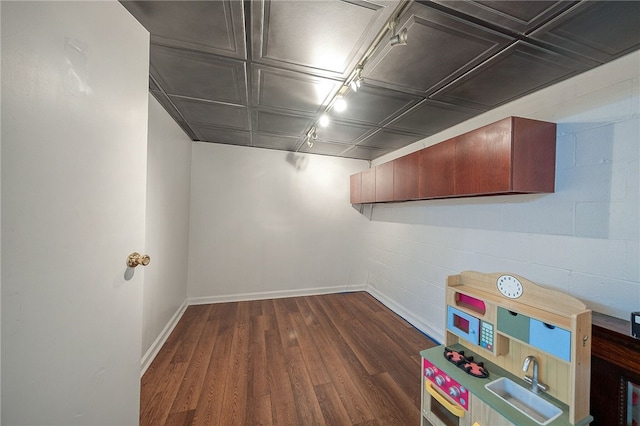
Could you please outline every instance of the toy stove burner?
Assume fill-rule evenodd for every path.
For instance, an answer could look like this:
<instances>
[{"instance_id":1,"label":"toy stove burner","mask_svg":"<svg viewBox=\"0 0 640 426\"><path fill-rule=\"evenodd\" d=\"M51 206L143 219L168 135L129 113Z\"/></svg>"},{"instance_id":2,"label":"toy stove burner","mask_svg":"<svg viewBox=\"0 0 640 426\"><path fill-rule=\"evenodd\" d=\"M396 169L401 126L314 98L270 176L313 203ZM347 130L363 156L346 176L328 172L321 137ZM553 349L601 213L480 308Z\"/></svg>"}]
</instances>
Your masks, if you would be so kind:
<instances>
[{"instance_id":1,"label":"toy stove burner","mask_svg":"<svg viewBox=\"0 0 640 426\"><path fill-rule=\"evenodd\" d=\"M472 376L482 378L486 378L489 376L489 372L484 367L482 362L477 362L477 363L473 361L473 356L465 357L464 351L456 351L445 347L444 353L444 357L449 361L463 370L468 374Z\"/></svg>"}]
</instances>

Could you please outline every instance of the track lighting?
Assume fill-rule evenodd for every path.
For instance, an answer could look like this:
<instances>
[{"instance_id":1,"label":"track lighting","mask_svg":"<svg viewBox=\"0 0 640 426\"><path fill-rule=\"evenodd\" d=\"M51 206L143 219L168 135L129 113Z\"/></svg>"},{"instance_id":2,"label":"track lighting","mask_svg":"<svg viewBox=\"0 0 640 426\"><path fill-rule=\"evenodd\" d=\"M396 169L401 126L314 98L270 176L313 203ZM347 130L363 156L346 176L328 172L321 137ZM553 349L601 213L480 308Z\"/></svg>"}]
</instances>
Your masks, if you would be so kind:
<instances>
[{"instance_id":1,"label":"track lighting","mask_svg":"<svg viewBox=\"0 0 640 426\"><path fill-rule=\"evenodd\" d=\"M306 139L307 146L311 148L313 145L315 140L317 140L317 136L316 127L312 127L308 132L305 139Z\"/></svg>"},{"instance_id":2,"label":"track lighting","mask_svg":"<svg viewBox=\"0 0 640 426\"><path fill-rule=\"evenodd\" d=\"M348 106L343 96L350 90L357 93L364 83L362 75L364 67L367 62L370 58L385 41L386 36L390 33L389 46L407 45L408 31L406 27L396 33L400 16L406 12L411 3L411 0L401 0L402 6L399 6L395 12L394 17L387 21L377 34L366 51L357 63L355 70L351 71L343 82L339 89L324 106L323 113L313 125L306 134L303 140L302 145L306 143L309 148L313 147L314 143L317 139L317 126L324 127L328 126L330 122L328 112L344 112Z\"/></svg>"},{"instance_id":3,"label":"track lighting","mask_svg":"<svg viewBox=\"0 0 640 426\"><path fill-rule=\"evenodd\" d=\"M397 23L396 21L392 21L389 26L391 31L392 35L389 40L391 46L407 45L408 32L407 28L402 29L399 33L396 34L396 27Z\"/></svg>"},{"instance_id":4,"label":"track lighting","mask_svg":"<svg viewBox=\"0 0 640 426\"><path fill-rule=\"evenodd\" d=\"M363 68L362 65L358 65L355 76L354 77L349 84L350 89L356 93L361 86L363 82L362 73Z\"/></svg>"}]
</instances>

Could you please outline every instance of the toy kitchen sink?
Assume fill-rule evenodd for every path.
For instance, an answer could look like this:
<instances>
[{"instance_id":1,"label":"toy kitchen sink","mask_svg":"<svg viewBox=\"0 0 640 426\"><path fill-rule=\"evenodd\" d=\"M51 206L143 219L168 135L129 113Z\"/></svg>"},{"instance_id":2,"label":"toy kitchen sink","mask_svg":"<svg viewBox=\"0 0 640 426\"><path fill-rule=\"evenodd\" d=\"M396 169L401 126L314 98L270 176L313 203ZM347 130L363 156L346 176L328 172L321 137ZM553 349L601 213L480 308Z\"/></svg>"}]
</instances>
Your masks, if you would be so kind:
<instances>
[{"instance_id":1,"label":"toy kitchen sink","mask_svg":"<svg viewBox=\"0 0 640 426\"><path fill-rule=\"evenodd\" d=\"M566 294L539 286L517 275L504 273L487 274L471 271L448 277L446 292L446 323L445 344L422 352L422 426L547 426L587 425L593 420L589 413L591 333L591 313L582 302Z\"/></svg>"}]
</instances>

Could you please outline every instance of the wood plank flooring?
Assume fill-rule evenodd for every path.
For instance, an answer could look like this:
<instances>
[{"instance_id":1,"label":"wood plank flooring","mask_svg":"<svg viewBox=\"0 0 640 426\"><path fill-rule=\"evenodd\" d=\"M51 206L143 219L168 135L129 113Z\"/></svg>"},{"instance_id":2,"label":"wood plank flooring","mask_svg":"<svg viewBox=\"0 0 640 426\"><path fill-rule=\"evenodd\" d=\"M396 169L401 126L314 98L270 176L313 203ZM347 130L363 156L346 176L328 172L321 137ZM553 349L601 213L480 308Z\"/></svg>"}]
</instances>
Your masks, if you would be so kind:
<instances>
[{"instance_id":1,"label":"wood plank flooring","mask_svg":"<svg viewBox=\"0 0 640 426\"><path fill-rule=\"evenodd\" d=\"M434 343L367 293L356 292L302 297L190 306L143 377L141 383L140 425L369 425L418 425L420 421L420 350L432 347Z\"/></svg>"}]
</instances>

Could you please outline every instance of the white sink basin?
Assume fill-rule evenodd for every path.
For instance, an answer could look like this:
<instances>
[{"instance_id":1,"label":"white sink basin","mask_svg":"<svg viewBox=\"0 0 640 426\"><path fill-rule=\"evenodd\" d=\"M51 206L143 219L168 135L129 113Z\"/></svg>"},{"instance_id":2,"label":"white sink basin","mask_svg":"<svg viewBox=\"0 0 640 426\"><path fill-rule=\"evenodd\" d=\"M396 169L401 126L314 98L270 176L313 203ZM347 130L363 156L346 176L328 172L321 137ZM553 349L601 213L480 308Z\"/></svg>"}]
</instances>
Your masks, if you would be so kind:
<instances>
[{"instance_id":1,"label":"white sink basin","mask_svg":"<svg viewBox=\"0 0 640 426\"><path fill-rule=\"evenodd\" d=\"M486 390L487 389L540 425L546 425L557 418L562 414L562 410L529 390L517 384L504 376L485 385Z\"/></svg>"}]
</instances>

